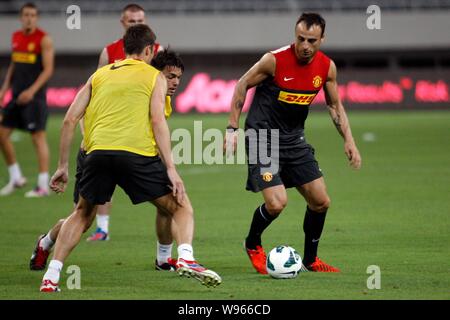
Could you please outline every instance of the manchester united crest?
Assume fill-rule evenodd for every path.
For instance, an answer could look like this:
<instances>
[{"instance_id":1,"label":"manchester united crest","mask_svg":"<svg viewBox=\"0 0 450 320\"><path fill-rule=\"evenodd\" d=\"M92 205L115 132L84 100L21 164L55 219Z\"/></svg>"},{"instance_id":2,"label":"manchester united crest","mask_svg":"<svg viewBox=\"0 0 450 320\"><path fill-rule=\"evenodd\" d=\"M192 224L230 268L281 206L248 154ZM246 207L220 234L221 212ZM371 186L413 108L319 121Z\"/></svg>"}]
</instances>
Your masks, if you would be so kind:
<instances>
[{"instance_id":1,"label":"manchester united crest","mask_svg":"<svg viewBox=\"0 0 450 320\"><path fill-rule=\"evenodd\" d=\"M268 182L272 181L273 177L272 173L268 172L266 172L262 175L262 179L266 182Z\"/></svg>"},{"instance_id":2,"label":"manchester united crest","mask_svg":"<svg viewBox=\"0 0 450 320\"><path fill-rule=\"evenodd\" d=\"M35 47L35 43L34 42L30 42L29 44L28 42L27 50L30 52L34 51Z\"/></svg>"},{"instance_id":3,"label":"manchester united crest","mask_svg":"<svg viewBox=\"0 0 450 320\"><path fill-rule=\"evenodd\" d=\"M318 75L314 77L313 80L313 85L316 89L317 88L321 86L323 81L321 77Z\"/></svg>"}]
</instances>

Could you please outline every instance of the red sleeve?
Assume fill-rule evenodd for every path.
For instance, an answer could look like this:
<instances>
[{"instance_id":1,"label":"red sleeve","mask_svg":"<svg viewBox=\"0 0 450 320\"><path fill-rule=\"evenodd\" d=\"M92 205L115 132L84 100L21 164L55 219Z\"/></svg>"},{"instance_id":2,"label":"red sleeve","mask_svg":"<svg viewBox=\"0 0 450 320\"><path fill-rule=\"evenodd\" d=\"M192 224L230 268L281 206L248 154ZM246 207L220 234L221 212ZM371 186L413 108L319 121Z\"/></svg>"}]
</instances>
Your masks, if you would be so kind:
<instances>
[{"instance_id":1,"label":"red sleeve","mask_svg":"<svg viewBox=\"0 0 450 320\"><path fill-rule=\"evenodd\" d=\"M11 50L14 51L17 49L19 42L19 33L21 32L17 31L13 33L11 39Z\"/></svg>"}]
</instances>

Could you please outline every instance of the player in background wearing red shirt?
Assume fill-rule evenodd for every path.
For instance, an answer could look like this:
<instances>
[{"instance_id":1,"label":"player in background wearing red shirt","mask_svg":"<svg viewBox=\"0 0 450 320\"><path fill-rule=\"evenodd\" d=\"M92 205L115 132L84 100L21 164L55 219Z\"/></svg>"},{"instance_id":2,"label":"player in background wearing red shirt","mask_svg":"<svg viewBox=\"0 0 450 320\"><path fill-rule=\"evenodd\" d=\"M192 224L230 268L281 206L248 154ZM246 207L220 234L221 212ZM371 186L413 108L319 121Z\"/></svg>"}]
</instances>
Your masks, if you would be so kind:
<instances>
[{"instance_id":1,"label":"player in background wearing red shirt","mask_svg":"<svg viewBox=\"0 0 450 320\"><path fill-rule=\"evenodd\" d=\"M145 13L144 9L140 6L136 4L129 4L123 8L120 21L124 29L124 33L131 26L138 24L146 24ZM98 68L115 62L121 60L125 59L125 55L123 41L123 37L106 46L102 51L99 60ZM161 51L161 47L159 43L155 42L154 47L156 53Z\"/></svg>"},{"instance_id":2,"label":"player in background wearing red shirt","mask_svg":"<svg viewBox=\"0 0 450 320\"><path fill-rule=\"evenodd\" d=\"M12 51L11 61L4 82L0 89L0 102L1 104L7 91L11 88L13 97L3 111L3 118L0 125L0 147L9 170L9 183L0 190L0 196L9 195L26 184L26 179L22 174L20 167L17 161L15 150L10 138L14 129L21 129L29 132L36 150L39 170L36 188L26 193L25 197L41 197L49 195L49 177L48 173L49 167L49 150L46 135L46 126L48 114L46 99L46 84L53 73L54 63L54 51L52 41L49 35L38 27L38 9L33 3L26 3L20 10L20 18L22 25L22 29L14 33L12 39Z\"/></svg>"},{"instance_id":3,"label":"player in background wearing red shirt","mask_svg":"<svg viewBox=\"0 0 450 320\"><path fill-rule=\"evenodd\" d=\"M235 88L224 147L226 152L235 150L237 139L236 131L239 126L239 119L248 89L257 86L256 92L245 122L246 133L250 131L256 132L257 146L261 140L270 150L272 138L279 138L278 146L273 146L278 156L270 155L274 165L261 162L260 155L246 137L246 149L249 161L248 170L247 190L263 193L264 203L255 210L248 235L245 241L245 248L254 268L261 274L266 274L266 255L261 242L261 234L282 211L287 203L286 188L295 187L304 198L307 204L303 227L305 237L303 263L308 270L319 272L339 272L339 269L326 264L317 257L317 250L330 202L323 176L314 155L314 149L306 142L304 134L304 124L308 114L310 104L323 86L330 115L339 133L344 138L344 151L353 168L359 169L361 165L361 157L352 135L348 118L339 96L336 78L337 74L335 63L319 50L324 39L325 21L318 13L303 13L295 24L295 40L293 44L265 54L250 70L242 76ZM268 131L269 137L263 135Z\"/></svg>"}]
</instances>

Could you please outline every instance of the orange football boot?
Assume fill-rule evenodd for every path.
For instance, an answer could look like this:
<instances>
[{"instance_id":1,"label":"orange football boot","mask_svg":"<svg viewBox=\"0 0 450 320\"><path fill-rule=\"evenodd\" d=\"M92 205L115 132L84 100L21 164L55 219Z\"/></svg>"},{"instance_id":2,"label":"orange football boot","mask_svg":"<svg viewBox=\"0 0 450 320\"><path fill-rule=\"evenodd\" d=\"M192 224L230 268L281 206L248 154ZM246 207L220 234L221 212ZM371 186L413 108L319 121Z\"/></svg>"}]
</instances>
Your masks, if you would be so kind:
<instances>
[{"instance_id":1,"label":"orange football boot","mask_svg":"<svg viewBox=\"0 0 450 320\"><path fill-rule=\"evenodd\" d=\"M340 270L339 269L327 264L319 259L320 258L316 257L314 262L308 266L306 267L309 271L318 272L340 272Z\"/></svg>"},{"instance_id":2,"label":"orange football boot","mask_svg":"<svg viewBox=\"0 0 450 320\"><path fill-rule=\"evenodd\" d=\"M265 252L262 246L258 245L257 244L256 249L249 249L245 246L244 242L244 246L250 260L253 266L259 274L268 274L267 270L266 269L266 263L267 257Z\"/></svg>"}]
</instances>

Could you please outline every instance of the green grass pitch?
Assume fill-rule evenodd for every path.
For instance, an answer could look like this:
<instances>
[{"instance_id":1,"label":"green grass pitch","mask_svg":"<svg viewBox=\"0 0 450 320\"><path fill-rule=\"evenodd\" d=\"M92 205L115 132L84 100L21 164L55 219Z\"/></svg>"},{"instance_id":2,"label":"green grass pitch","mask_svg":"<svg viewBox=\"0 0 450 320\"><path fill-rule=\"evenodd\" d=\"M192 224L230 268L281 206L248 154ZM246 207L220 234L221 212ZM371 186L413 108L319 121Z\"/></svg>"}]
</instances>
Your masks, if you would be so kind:
<instances>
[{"instance_id":1,"label":"green grass pitch","mask_svg":"<svg viewBox=\"0 0 450 320\"><path fill-rule=\"evenodd\" d=\"M363 168L356 172L349 167L343 152L343 144L327 113L311 113L307 122L306 137L316 150L316 156L323 171L332 201L319 248L319 257L343 270L340 274L303 273L293 280L277 280L257 274L252 268L242 247L254 209L263 201L261 195L244 191L246 176L246 165L183 165L179 167L195 210L196 228L194 243L195 256L204 265L222 274L223 284L211 290L190 279L180 278L174 273L154 271L155 250L155 209L149 204L133 206L121 189L116 190L110 225L111 241L90 244L84 241L91 228L65 263L61 281L62 293L46 295L38 292L43 272L33 272L28 269L29 258L38 235L47 231L56 220L67 215L73 206L71 202L76 149L80 139L79 133L73 148L71 163L71 182L66 194L42 199L24 199L22 190L9 197L0 198L0 299L226 299L450 299L450 111L432 112L349 112L353 133L363 157ZM303 236L302 225L305 208L303 198L294 190L288 190L289 201L286 209L264 234L263 243L267 251L278 244L288 244L303 253ZM32 187L36 178L35 157L29 137L23 133L14 134L19 162ZM202 120L204 128L225 128L228 116L176 115L170 121L171 128L183 127L192 129L194 120ZM51 174L56 167L61 116L51 116L48 129L52 155ZM69 276L65 271L72 264L81 268L81 290L68 290L66 283ZM372 265L379 266L381 273L381 289L367 289L367 268ZM0 181L2 185L7 182L7 171L3 161L0 167Z\"/></svg>"}]
</instances>

